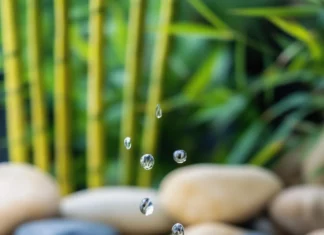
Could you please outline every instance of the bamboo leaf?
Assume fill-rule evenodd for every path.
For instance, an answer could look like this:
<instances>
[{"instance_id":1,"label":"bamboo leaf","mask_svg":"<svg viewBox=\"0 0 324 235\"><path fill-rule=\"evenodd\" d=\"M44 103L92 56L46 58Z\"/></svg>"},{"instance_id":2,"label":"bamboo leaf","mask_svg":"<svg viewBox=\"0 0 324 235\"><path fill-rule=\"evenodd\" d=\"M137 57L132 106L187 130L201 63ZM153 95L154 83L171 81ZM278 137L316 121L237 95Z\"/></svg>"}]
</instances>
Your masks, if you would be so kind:
<instances>
[{"instance_id":1,"label":"bamboo leaf","mask_svg":"<svg viewBox=\"0 0 324 235\"><path fill-rule=\"evenodd\" d=\"M240 113L244 110L247 104L247 99L241 95L234 95L224 102L217 104L213 107L202 108L192 116L192 122L195 124L201 124L208 121L212 121L220 128L224 128L237 118Z\"/></svg>"},{"instance_id":2,"label":"bamboo leaf","mask_svg":"<svg viewBox=\"0 0 324 235\"><path fill-rule=\"evenodd\" d=\"M268 121L270 121L282 115L290 110L301 107L303 108L307 107L310 103L311 102L311 98L309 94L305 92L297 92L291 94L278 102L267 110L265 112L263 115L267 120Z\"/></svg>"},{"instance_id":3,"label":"bamboo leaf","mask_svg":"<svg viewBox=\"0 0 324 235\"><path fill-rule=\"evenodd\" d=\"M218 49L217 49L210 53L210 54L205 60L197 71L189 81L185 87L184 88L184 93L189 99L193 99L194 98L202 92L205 88L210 80L212 76L213 70L215 66L216 57L218 56Z\"/></svg>"},{"instance_id":4,"label":"bamboo leaf","mask_svg":"<svg viewBox=\"0 0 324 235\"><path fill-rule=\"evenodd\" d=\"M227 158L227 163L232 164L240 164L244 163L252 152L258 142L259 139L261 135L265 128L265 124L259 121L256 122L251 124L244 132L239 139L237 143L234 147L230 153Z\"/></svg>"},{"instance_id":5,"label":"bamboo leaf","mask_svg":"<svg viewBox=\"0 0 324 235\"><path fill-rule=\"evenodd\" d=\"M231 13L235 15L250 17L298 17L309 16L313 16L319 13L320 12L320 8L315 6L306 5L304 6L297 6L277 7L255 8L245 8L235 9L231 10Z\"/></svg>"},{"instance_id":6,"label":"bamboo leaf","mask_svg":"<svg viewBox=\"0 0 324 235\"><path fill-rule=\"evenodd\" d=\"M288 21L278 17L268 17L269 22L270 21L285 32L295 38L305 43L309 48L310 52L312 55L313 59L318 60L321 56L321 48L319 44L311 32L310 32L301 25L297 23Z\"/></svg>"},{"instance_id":7,"label":"bamboo leaf","mask_svg":"<svg viewBox=\"0 0 324 235\"><path fill-rule=\"evenodd\" d=\"M231 90L225 87L217 87L207 92L204 92L197 97L195 99L198 104L202 107L214 107L214 106L219 104L223 104L228 101L232 98L234 94L233 93Z\"/></svg>"},{"instance_id":8,"label":"bamboo leaf","mask_svg":"<svg viewBox=\"0 0 324 235\"><path fill-rule=\"evenodd\" d=\"M233 33L229 30L218 30L212 27L200 24L186 23L176 23L178 24L173 24L168 27L168 32L173 35L180 36L195 36L195 37L211 39L224 40L226 41L235 39Z\"/></svg>"},{"instance_id":9,"label":"bamboo leaf","mask_svg":"<svg viewBox=\"0 0 324 235\"><path fill-rule=\"evenodd\" d=\"M277 128L268 144L267 144L251 159L250 163L256 165L263 166L276 156L283 148L287 139L292 133L298 123L308 114L308 110L307 109L303 109L295 112L289 115L279 127Z\"/></svg>"},{"instance_id":10,"label":"bamboo leaf","mask_svg":"<svg viewBox=\"0 0 324 235\"><path fill-rule=\"evenodd\" d=\"M247 81L245 67L246 46L244 40L238 40L237 42L236 40L235 57L235 76L236 86L238 90L243 90L245 89L247 85Z\"/></svg>"},{"instance_id":11,"label":"bamboo leaf","mask_svg":"<svg viewBox=\"0 0 324 235\"><path fill-rule=\"evenodd\" d=\"M221 29L227 29L229 28L225 22L223 21L213 12L205 5L203 1L199 0L189 0L189 2L201 15L213 25L218 28Z\"/></svg>"},{"instance_id":12,"label":"bamboo leaf","mask_svg":"<svg viewBox=\"0 0 324 235\"><path fill-rule=\"evenodd\" d=\"M276 141L267 145L258 153L256 155L250 162L250 164L261 166L263 166L267 163L283 149L284 143L283 141Z\"/></svg>"}]
</instances>

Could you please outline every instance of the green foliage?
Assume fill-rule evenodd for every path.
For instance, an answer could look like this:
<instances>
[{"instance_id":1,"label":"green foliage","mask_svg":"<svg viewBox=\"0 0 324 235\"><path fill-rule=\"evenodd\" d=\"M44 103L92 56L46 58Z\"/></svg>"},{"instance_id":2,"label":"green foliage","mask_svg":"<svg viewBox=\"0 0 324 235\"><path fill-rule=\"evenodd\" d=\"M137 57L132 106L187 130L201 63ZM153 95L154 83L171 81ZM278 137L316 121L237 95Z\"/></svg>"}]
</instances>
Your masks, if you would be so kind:
<instances>
[{"instance_id":1,"label":"green foliage","mask_svg":"<svg viewBox=\"0 0 324 235\"><path fill-rule=\"evenodd\" d=\"M307 141L310 136L308 131L300 131L299 126L307 127L312 126L311 130L319 130L317 120L321 117L319 113L324 107L323 81L324 71L324 56L323 23L324 4L321 0L304 1L303 5L290 5L290 1L268 0L243 1L239 0L217 1L209 0L178 1L174 20L167 31L173 39L170 49L163 84L162 101L163 117L160 121L158 151L157 174L154 182L159 182L160 178L177 166L172 161L172 151L181 148L187 150L189 163L214 161L229 164L239 164L248 163L264 166L268 166L284 152L299 145L291 140L296 138L300 141ZM127 27L129 0L112 0L108 5L108 14L105 33L108 47L105 52L105 65L107 77L105 84L105 99L107 108L103 115L108 131L107 151L113 166L107 166L107 174L110 183L118 183L117 171L118 161L119 132L121 115L122 93L124 74L126 45ZM76 175L84 174L85 150L86 91L88 38L88 1L73 0L71 4L70 26L73 64L72 82L73 104L73 150L77 163ZM157 23L160 1L148 1L145 36L143 73L137 84L139 97L136 101L136 109L139 115L136 121L136 130L137 136L133 136L133 146L137 149L141 141L143 117L145 108L154 41L157 30ZM53 108L53 10L52 1L46 0L43 5L44 32L42 48L49 107ZM82 180L78 180L78 188L84 187ZM5 89L0 81L0 92ZM22 4L19 11L25 11ZM24 21L19 27L24 28ZM49 120L53 121L50 113Z\"/></svg>"}]
</instances>

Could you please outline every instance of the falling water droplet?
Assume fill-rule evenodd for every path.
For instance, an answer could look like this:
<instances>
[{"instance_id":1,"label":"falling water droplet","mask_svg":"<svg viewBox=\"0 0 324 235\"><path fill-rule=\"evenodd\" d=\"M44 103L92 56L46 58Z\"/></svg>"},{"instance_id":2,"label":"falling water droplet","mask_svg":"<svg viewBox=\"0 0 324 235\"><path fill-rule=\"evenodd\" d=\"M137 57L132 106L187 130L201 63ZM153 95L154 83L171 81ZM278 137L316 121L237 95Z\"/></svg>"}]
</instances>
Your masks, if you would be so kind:
<instances>
[{"instance_id":1,"label":"falling water droplet","mask_svg":"<svg viewBox=\"0 0 324 235\"><path fill-rule=\"evenodd\" d=\"M124 140L124 144L126 148L126 149L130 149L131 147L131 138L130 137L126 137Z\"/></svg>"},{"instance_id":2,"label":"falling water droplet","mask_svg":"<svg viewBox=\"0 0 324 235\"><path fill-rule=\"evenodd\" d=\"M156 109L156 116L157 118L161 118L162 116L162 110L159 104L157 104Z\"/></svg>"},{"instance_id":3,"label":"falling water droplet","mask_svg":"<svg viewBox=\"0 0 324 235\"><path fill-rule=\"evenodd\" d=\"M182 224L178 223L177 223L173 225L172 230L172 235L184 235L184 228Z\"/></svg>"},{"instance_id":4,"label":"falling water droplet","mask_svg":"<svg viewBox=\"0 0 324 235\"><path fill-rule=\"evenodd\" d=\"M153 168L154 162L154 157L150 154L146 154L142 156L140 160L140 162L142 166L145 170L151 170Z\"/></svg>"},{"instance_id":5,"label":"falling water droplet","mask_svg":"<svg viewBox=\"0 0 324 235\"><path fill-rule=\"evenodd\" d=\"M152 202L149 198L146 198L142 199L142 200L140 204L140 208L139 206L141 212L146 216L148 216L152 214L154 210L154 207Z\"/></svg>"},{"instance_id":6,"label":"falling water droplet","mask_svg":"<svg viewBox=\"0 0 324 235\"><path fill-rule=\"evenodd\" d=\"M180 164L185 162L187 158L187 153L183 150L177 150L175 151L174 151L173 155L174 161Z\"/></svg>"}]
</instances>

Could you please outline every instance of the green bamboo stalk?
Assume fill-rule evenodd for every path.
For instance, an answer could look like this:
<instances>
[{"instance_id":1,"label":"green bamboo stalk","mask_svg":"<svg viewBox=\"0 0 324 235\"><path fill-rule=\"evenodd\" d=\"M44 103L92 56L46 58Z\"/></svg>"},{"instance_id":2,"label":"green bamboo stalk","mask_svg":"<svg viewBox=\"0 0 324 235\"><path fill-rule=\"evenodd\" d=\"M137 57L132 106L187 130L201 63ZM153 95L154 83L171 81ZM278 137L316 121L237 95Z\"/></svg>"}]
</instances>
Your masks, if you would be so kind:
<instances>
[{"instance_id":1,"label":"green bamboo stalk","mask_svg":"<svg viewBox=\"0 0 324 235\"><path fill-rule=\"evenodd\" d=\"M146 110L145 114L146 116L143 133L142 144L142 153L149 153L154 155L156 151L157 133L157 119L155 116L155 111L156 105L160 102L161 98L162 84L162 80L165 74L165 68L167 60L169 41L168 28L171 22L173 12L174 0L165 0L161 1L160 22L160 29L157 35L153 59L150 82L149 87L148 100L146 106ZM141 168L139 172L137 184L141 186L150 186L152 179L152 171L146 171Z\"/></svg>"},{"instance_id":2,"label":"green bamboo stalk","mask_svg":"<svg viewBox=\"0 0 324 235\"><path fill-rule=\"evenodd\" d=\"M4 59L5 84L6 96L6 111L7 115L8 137L9 155L11 160L15 162L24 162L28 160L28 145L26 137L27 137L26 117L22 87L23 85L21 61L21 50L18 40L17 11L16 13L17 1L15 0L1 0L1 4L0 8L1 12L2 32L3 41Z\"/></svg>"},{"instance_id":3,"label":"green bamboo stalk","mask_svg":"<svg viewBox=\"0 0 324 235\"><path fill-rule=\"evenodd\" d=\"M50 158L48 132L47 134L48 126L46 116L46 102L45 98L42 77L43 79L43 75L41 67L40 46L40 38L41 20L39 17L41 13L40 8L40 0L29 0L27 7L27 21L28 43L29 78L30 82L31 105L31 109L33 133L33 144L34 160L36 165L41 169L45 171L49 171L49 162Z\"/></svg>"},{"instance_id":4,"label":"green bamboo stalk","mask_svg":"<svg viewBox=\"0 0 324 235\"><path fill-rule=\"evenodd\" d=\"M105 0L89 0L90 6L90 21L89 28L90 32L89 51L89 58L88 65L89 69L88 86L88 106L87 110L88 114L87 129L87 165L88 169L87 178L87 183L89 187L96 187L104 185L104 170L105 144L104 137L105 133L103 119L102 121L103 111L103 93L104 71L104 56L103 52L104 44L104 20L105 16L104 12L105 4Z\"/></svg>"},{"instance_id":5,"label":"green bamboo stalk","mask_svg":"<svg viewBox=\"0 0 324 235\"><path fill-rule=\"evenodd\" d=\"M124 83L123 106L123 112L121 124L120 145L120 155L122 164L121 177L121 183L125 185L131 184L134 177L133 167L134 159L134 148L127 150L124 145L124 138L128 136L132 138L136 136L134 134L136 114L135 108L136 102L136 89L139 77L140 77L142 61L142 50L143 40L145 11L147 0L131 0L129 21L128 26L127 52L126 59L126 69L125 67L126 74Z\"/></svg>"},{"instance_id":6,"label":"green bamboo stalk","mask_svg":"<svg viewBox=\"0 0 324 235\"><path fill-rule=\"evenodd\" d=\"M70 172L71 150L70 129L69 98L70 89L69 84L69 51L68 20L68 0L54 0L55 14L55 111L55 135L56 171L57 177L62 193L66 194L72 191Z\"/></svg>"}]
</instances>

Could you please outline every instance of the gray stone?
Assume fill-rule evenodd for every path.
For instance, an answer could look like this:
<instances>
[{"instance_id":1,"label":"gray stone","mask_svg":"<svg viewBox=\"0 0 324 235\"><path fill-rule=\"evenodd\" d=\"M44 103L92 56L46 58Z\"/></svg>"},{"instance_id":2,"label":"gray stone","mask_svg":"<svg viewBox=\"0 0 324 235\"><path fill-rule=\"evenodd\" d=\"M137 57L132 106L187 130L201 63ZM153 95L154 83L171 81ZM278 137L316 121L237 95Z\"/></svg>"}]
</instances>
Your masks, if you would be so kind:
<instances>
[{"instance_id":1,"label":"gray stone","mask_svg":"<svg viewBox=\"0 0 324 235\"><path fill-rule=\"evenodd\" d=\"M14 235L115 235L120 234L116 230L112 228L102 224L98 223L87 222L79 220L54 219L49 219L47 220L41 220L27 223L22 225L15 231Z\"/></svg>"}]
</instances>

